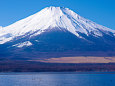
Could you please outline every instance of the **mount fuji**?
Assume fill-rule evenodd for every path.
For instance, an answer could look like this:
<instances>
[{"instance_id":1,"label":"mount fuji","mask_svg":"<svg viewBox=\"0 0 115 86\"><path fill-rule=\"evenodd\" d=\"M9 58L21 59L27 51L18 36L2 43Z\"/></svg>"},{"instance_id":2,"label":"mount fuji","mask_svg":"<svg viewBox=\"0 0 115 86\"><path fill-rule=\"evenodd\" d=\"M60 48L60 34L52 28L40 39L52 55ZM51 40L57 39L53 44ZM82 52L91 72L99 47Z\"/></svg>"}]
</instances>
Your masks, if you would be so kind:
<instances>
[{"instance_id":1,"label":"mount fuji","mask_svg":"<svg viewBox=\"0 0 115 86\"><path fill-rule=\"evenodd\" d=\"M46 58L52 57L71 56L114 56L115 54L115 30L113 30L98 24L82 17L71 10L67 8L61 7L48 7L44 9L37 13L8 26L4 27L0 27L0 57L9 57L14 59L15 58L34 58L32 57L39 58L43 58L48 57Z\"/></svg>"}]
</instances>

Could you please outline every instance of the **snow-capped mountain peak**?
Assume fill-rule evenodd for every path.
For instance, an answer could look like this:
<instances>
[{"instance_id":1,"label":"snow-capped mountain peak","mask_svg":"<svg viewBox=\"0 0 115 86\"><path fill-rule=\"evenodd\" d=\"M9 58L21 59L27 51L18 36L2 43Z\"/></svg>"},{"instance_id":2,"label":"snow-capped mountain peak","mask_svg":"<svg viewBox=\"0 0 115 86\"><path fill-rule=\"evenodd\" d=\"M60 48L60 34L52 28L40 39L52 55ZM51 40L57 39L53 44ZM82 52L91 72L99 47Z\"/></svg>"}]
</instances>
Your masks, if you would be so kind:
<instances>
[{"instance_id":1,"label":"snow-capped mountain peak","mask_svg":"<svg viewBox=\"0 0 115 86\"><path fill-rule=\"evenodd\" d=\"M48 29L52 29L56 27L61 28L59 29L63 31L66 30L70 32L80 38L82 38L83 37L79 35L79 32L88 35L86 36L91 35L98 37L96 36L103 36L102 32L106 34L113 33L114 36L115 32L115 31L105 27L97 24L91 21L80 16L71 10L67 8L61 7L56 7L50 6L52 7L48 7L33 15L32 15L13 24L3 28L0 31L0 44L6 43L7 42L15 38L15 37L27 35L25 34L29 33L27 34L32 34L31 36L30 37L39 35L40 34L44 32ZM33 35L32 33L34 33Z\"/></svg>"}]
</instances>

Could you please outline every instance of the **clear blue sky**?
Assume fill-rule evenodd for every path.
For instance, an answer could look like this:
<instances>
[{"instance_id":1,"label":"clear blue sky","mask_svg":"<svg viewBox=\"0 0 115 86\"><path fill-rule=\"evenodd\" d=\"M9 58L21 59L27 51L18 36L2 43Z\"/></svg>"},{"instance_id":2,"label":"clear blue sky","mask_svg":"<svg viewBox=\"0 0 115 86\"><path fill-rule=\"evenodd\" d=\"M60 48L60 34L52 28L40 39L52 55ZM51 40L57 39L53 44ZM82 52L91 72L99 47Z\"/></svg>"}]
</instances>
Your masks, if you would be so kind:
<instances>
[{"instance_id":1,"label":"clear blue sky","mask_svg":"<svg viewBox=\"0 0 115 86\"><path fill-rule=\"evenodd\" d=\"M6 26L11 24L14 23L14 22L24 18L33 14L37 12L46 7L52 6L56 6L67 7L71 9L75 12L82 16L95 22L99 24L103 25L112 29L115 29L115 0L0 0L0 26Z\"/></svg>"}]
</instances>

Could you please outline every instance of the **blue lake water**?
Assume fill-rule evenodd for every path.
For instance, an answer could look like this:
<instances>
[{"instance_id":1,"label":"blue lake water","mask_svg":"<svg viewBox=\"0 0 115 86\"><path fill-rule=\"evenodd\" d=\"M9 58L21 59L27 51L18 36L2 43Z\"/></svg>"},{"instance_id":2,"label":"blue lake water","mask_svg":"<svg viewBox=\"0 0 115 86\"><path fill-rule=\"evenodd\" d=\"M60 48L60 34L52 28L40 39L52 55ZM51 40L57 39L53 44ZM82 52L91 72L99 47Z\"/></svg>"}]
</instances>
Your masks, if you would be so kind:
<instances>
[{"instance_id":1,"label":"blue lake water","mask_svg":"<svg viewBox=\"0 0 115 86\"><path fill-rule=\"evenodd\" d=\"M86 72L82 73L75 73L67 72L69 73L65 72L55 73L51 72L53 73L0 73L0 86L115 86L115 73L88 73L89 72L85 73Z\"/></svg>"}]
</instances>

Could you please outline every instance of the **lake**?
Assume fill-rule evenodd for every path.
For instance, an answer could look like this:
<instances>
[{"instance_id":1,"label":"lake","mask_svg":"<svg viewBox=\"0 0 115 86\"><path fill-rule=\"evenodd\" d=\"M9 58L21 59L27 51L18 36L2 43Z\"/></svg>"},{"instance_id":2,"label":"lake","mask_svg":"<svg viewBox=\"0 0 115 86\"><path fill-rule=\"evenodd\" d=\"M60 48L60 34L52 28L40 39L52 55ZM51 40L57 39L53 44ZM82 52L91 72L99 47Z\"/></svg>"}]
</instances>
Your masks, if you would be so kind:
<instances>
[{"instance_id":1,"label":"lake","mask_svg":"<svg viewBox=\"0 0 115 86\"><path fill-rule=\"evenodd\" d=\"M115 86L115 73L113 72L109 73L111 72L80 72L82 73L78 72L61 72L57 73L55 72L51 72L47 73L49 72L44 73L40 72L42 73L0 73L0 86Z\"/></svg>"}]
</instances>

